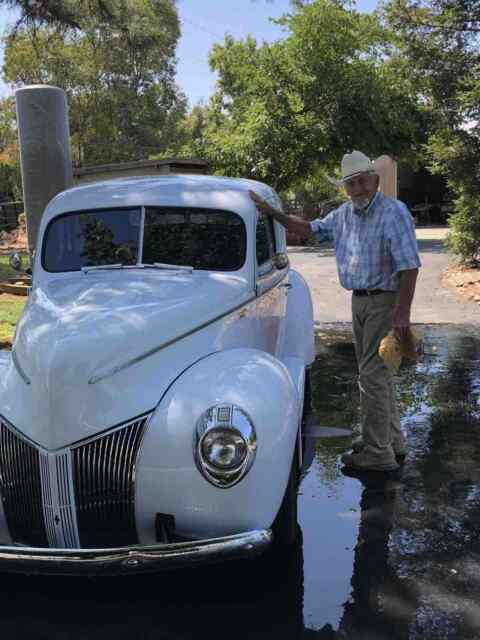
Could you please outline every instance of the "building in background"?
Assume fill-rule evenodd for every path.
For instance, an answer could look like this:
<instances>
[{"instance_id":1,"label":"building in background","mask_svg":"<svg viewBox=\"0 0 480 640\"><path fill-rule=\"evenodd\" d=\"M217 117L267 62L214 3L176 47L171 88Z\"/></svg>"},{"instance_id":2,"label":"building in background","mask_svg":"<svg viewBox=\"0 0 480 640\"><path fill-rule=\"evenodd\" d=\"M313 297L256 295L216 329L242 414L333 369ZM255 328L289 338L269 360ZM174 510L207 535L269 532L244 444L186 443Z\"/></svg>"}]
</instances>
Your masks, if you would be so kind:
<instances>
[{"instance_id":1,"label":"building in background","mask_svg":"<svg viewBox=\"0 0 480 640\"><path fill-rule=\"evenodd\" d=\"M445 178L440 175L433 175L425 168L414 169L411 165L400 163L398 167L398 198L407 205L418 224L446 224L448 216L452 208Z\"/></svg>"},{"instance_id":2,"label":"building in background","mask_svg":"<svg viewBox=\"0 0 480 640\"><path fill-rule=\"evenodd\" d=\"M198 174L205 175L211 173L210 166L206 160L195 158L167 158L163 159L135 161L131 162L108 164L74 169L73 173L74 177L74 183L78 185L83 184L118 178L149 176L155 176L173 174Z\"/></svg>"}]
</instances>

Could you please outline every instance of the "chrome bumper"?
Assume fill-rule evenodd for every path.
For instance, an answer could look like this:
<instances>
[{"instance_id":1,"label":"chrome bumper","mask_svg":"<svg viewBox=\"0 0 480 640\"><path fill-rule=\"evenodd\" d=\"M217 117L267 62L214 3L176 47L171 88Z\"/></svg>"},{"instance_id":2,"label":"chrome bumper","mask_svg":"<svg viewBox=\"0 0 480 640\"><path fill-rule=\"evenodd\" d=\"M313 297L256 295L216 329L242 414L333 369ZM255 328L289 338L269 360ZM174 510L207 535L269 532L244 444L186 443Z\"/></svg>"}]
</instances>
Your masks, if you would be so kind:
<instances>
[{"instance_id":1,"label":"chrome bumper","mask_svg":"<svg viewBox=\"0 0 480 640\"><path fill-rule=\"evenodd\" d=\"M267 548L273 538L270 530L256 530L231 536L188 542L155 545L142 547L138 546L107 549L56 549L10 546L0 546L0 571L12 572L69 575L108 575L136 573L173 569L201 564L216 563L231 559L237 559L259 555Z\"/></svg>"}]
</instances>

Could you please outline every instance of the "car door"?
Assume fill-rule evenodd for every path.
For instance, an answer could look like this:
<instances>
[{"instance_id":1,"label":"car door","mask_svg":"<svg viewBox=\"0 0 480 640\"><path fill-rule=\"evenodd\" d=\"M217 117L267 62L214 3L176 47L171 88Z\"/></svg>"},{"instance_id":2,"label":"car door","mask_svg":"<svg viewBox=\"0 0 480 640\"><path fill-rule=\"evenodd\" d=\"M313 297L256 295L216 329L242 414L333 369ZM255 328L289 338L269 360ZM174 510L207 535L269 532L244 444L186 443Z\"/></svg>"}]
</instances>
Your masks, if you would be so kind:
<instances>
[{"instance_id":1,"label":"car door","mask_svg":"<svg viewBox=\"0 0 480 640\"><path fill-rule=\"evenodd\" d=\"M286 304L286 296L288 292L288 260L279 260L279 254L277 250L277 240L272 219L261 215L257 217L256 230L256 333L257 347L278 357L282 349L284 331Z\"/></svg>"}]
</instances>

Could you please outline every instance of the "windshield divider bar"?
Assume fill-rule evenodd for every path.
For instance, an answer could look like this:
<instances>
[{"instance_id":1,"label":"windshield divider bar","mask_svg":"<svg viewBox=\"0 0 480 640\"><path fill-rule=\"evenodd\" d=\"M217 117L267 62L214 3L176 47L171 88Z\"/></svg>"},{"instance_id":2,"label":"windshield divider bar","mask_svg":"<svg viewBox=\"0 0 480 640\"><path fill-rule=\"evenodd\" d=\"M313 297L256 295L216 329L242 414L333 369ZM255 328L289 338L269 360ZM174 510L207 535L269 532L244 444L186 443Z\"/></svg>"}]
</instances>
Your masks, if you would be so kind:
<instances>
[{"instance_id":1,"label":"windshield divider bar","mask_svg":"<svg viewBox=\"0 0 480 640\"><path fill-rule=\"evenodd\" d=\"M138 266L143 264L143 252L144 232L146 212L145 206L141 206L141 219L140 226L139 243L137 261Z\"/></svg>"}]
</instances>

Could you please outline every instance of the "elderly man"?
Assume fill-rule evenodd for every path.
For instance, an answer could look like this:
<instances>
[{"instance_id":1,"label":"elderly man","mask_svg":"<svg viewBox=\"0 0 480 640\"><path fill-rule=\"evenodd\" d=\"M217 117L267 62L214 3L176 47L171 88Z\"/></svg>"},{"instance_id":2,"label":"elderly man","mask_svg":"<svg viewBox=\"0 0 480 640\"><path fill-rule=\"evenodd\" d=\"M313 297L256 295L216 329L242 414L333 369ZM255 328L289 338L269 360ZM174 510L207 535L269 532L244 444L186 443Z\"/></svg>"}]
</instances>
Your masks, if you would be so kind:
<instances>
[{"instance_id":1,"label":"elderly man","mask_svg":"<svg viewBox=\"0 0 480 640\"><path fill-rule=\"evenodd\" d=\"M383 337L393 328L399 340L406 335L410 327L410 311L420 264L414 226L409 211L402 202L388 197L378 191L379 179L375 166L366 155L357 150L343 156L341 165L342 179L333 181L339 186L343 186L350 199L325 217L308 222L297 217L286 215L275 209L251 191L250 195L261 214L270 215L288 230L304 239L314 232L319 240L333 239L340 282L345 289L352 291L352 313L355 348L358 365L361 406L362 437L353 443L353 453L342 455L342 462L348 467L358 470L389 471L396 470L406 454L405 441L401 430L392 377L378 354L378 347Z\"/></svg>"}]
</instances>

